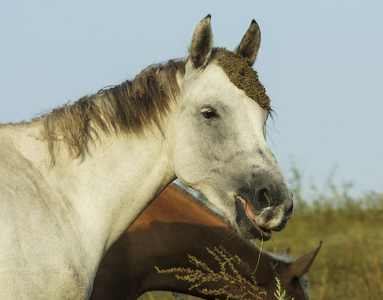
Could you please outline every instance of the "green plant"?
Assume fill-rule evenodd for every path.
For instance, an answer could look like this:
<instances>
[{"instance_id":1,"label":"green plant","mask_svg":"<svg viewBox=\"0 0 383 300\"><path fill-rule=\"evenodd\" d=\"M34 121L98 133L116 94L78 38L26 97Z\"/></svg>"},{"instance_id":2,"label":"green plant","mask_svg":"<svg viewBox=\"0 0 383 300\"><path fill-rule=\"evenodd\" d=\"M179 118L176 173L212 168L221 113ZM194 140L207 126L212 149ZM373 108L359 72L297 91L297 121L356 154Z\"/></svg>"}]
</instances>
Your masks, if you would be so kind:
<instances>
[{"instance_id":1,"label":"green plant","mask_svg":"<svg viewBox=\"0 0 383 300\"><path fill-rule=\"evenodd\" d=\"M282 289L281 284L281 283L278 277L276 275L275 279L277 284L277 288L275 293L274 294L277 300L294 300L294 298L289 299L291 298L290 297L286 295L286 291Z\"/></svg>"},{"instance_id":2,"label":"green plant","mask_svg":"<svg viewBox=\"0 0 383 300\"><path fill-rule=\"evenodd\" d=\"M233 255L223 247L221 245L218 249L216 246L213 250L206 248L212 256L219 266L219 271L215 271L213 268L188 253L189 262L196 268L184 268L178 267L162 270L155 266L157 272L161 274L174 274L177 279L192 283L189 290L196 289L204 295L221 295L226 296L226 299L264 299L266 295L264 289L258 286L252 271L248 265L240 259L237 255ZM241 271L246 274L246 278L241 275ZM209 284L209 288L203 286Z\"/></svg>"}]
</instances>

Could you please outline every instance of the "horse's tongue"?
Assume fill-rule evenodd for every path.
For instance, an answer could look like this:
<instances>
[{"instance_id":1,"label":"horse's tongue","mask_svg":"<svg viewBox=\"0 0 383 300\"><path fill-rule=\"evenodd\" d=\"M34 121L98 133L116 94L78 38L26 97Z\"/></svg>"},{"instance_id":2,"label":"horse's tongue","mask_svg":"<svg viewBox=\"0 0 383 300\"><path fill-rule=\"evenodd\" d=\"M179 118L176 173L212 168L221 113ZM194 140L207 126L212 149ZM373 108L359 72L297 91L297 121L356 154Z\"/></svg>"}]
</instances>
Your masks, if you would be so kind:
<instances>
[{"instance_id":1,"label":"horse's tongue","mask_svg":"<svg viewBox=\"0 0 383 300\"><path fill-rule=\"evenodd\" d=\"M246 210L247 215L255 222L255 218L251 210L250 206L246 200L242 197L239 195L238 194L237 198L242 201L243 204Z\"/></svg>"}]
</instances>

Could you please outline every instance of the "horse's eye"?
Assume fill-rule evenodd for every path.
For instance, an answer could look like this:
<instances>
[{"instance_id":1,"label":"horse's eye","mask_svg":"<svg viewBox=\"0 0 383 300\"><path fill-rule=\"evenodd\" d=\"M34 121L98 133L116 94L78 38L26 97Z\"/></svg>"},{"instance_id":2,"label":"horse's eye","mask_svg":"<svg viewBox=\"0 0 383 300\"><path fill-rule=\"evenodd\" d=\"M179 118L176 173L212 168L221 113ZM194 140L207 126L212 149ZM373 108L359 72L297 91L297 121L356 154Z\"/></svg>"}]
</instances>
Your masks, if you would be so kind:
<instances>
[{"instance_id":1,"label":"horse's eye","mask_svg":"<svg viewBox=\"0 0 383 300\"><path fill-rule=\"evenodd\" d=\"M207 108L202 108L201 111L202 115L207 119L211 119L217 116L216 112L213 108L209 107L205 107Z\"/></svg>"}]
</instances>

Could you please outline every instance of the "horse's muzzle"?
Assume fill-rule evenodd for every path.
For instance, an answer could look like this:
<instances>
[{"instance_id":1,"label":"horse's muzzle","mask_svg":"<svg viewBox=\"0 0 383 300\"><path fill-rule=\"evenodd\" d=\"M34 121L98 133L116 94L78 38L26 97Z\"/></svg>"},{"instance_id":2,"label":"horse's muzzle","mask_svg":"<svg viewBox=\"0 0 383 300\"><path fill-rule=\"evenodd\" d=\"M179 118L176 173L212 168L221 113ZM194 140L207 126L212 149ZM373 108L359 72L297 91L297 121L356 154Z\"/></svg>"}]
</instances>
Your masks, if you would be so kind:
<instances>
[{"instance_id":1,"label":"horse's muzzle","mask_svg":"<svg viewBox=\"0 0 383 300\"><path fill-rule=\"evenodd\" d=\"M239 189L238 193L235 197L236 201L237 216L236 220L239 231L248 238L251 236L264 240L269 240L271 237L271 231L280 231L284 229L288 220L293 216L293 208L292 197L285 197L286 201L278 201L273 199L280 199L281 194L270 193L268 188L263 187L259 187L255 193L251 193L250 189ZM243 234L244 230L248 233Z\"/></svg>"}]
</instances>

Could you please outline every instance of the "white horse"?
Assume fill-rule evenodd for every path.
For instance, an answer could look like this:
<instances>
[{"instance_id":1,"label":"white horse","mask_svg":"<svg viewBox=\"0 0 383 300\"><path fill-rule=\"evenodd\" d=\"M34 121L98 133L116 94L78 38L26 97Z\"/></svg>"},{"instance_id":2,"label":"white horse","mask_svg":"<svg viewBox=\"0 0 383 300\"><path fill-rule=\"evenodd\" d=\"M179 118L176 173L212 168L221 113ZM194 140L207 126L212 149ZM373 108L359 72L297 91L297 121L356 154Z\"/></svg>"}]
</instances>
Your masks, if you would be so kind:
<instances>
[{"instance_id":1,"label":"white horse","mask_svg":"<svg viewBox=\"0 0 383 300\"><path fill-rule=\"evenodd\" d=\"M202 192L219 209L224 212L241 235L248 238L270 238L270 230L281 230L292 213L292 195L265 140L265 123L270 110L269 101L255 71L251 67L256 57L260 42L260 31L254 20L234 53L223 49L212 48L212 35L209 15L197 25L191 42L189 58L184 61L172 61L146 69L133 80L82 98L73 104L64 106L29 123L9 124L0 126L0 299L84 299L90 296L94 277L100 261L107 250L157 195L176 177L186 185Z\"/></svg>"}]
</instances>

